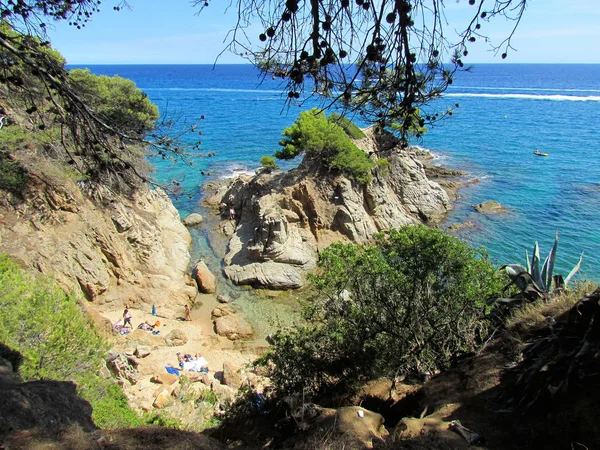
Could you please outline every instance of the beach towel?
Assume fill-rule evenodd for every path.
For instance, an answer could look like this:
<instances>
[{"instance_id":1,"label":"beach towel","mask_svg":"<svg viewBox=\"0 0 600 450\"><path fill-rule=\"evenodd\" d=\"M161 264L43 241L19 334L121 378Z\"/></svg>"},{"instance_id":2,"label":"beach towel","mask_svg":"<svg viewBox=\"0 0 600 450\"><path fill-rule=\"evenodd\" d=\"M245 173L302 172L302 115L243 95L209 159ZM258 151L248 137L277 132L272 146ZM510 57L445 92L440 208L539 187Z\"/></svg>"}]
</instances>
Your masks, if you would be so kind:
<instances>
[{"instance_id":1,"label":"beach towel","mask_svg":"<svg viewBox=\"0 0 600 450\"><path fill-rule=\"evenodd\" d=\"M169 366L165 366L166 370L169 374L175 374L176 376L180 376L180 373L178 369Z\"/></svg>"}]
</instances>

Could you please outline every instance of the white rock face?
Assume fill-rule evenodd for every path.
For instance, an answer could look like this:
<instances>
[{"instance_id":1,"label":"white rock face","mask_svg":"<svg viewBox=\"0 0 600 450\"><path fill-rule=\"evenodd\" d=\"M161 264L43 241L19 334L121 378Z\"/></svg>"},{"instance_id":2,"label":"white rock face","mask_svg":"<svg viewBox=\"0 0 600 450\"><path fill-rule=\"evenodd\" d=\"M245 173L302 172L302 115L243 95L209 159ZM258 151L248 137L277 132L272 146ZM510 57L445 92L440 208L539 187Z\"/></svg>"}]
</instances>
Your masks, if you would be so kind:
<instances>
[{"instance_id":1,"label":"white rock face","mask_svg":"<svg viewBox=\"0 0 600 450\"><path fill-rule=\"evenodd\" d=\"M384 152L376 152L373 139L364 139L359 145L374 158L385 157L390 163L387 174L375 169L373 181L366 186L327 171L314 162L305 160L299 167L286 173L260 174L253 177L245 176L236 179L225 189L210 198L211 203L225 201L234 205L238 219L229 244L229 250L225 258L225 274L236 284L247 284L275 289L300 288L304 283L306 274L315 268L319 251L336 241L369 242L375 233L410 224L434 223L442 219L451 207L448 196L441 186L427 178L422 163L408 151L391 147Z\"/></svg>"}]
</instances>

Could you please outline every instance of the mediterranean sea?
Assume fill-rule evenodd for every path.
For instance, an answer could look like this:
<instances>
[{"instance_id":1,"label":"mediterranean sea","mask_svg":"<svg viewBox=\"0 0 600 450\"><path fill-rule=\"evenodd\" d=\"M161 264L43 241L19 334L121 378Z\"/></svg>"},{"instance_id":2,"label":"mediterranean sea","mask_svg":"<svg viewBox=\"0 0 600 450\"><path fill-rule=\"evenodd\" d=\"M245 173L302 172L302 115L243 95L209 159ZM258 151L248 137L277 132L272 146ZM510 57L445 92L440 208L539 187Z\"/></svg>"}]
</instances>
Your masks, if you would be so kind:
<instances>
[{"instance_id":1,"label":"mediterranean sea","mask_svg":"<svg viewBox=\"0 0 600 450\"><path fill-rule=\"evenodd\" d=\"M472 221L476 226L464 230L460 236L474 246L484 246L497 264L525 263L525 250L531 251L535 240L539 241L544 259L551 246L557 229L560 236L556 270L565 276L585 251L580 276L600 280L600 152L600 65L503 64L475 64L471 71L459 73L444 98L435 105L438 109L453 107L453 115L433 126L416 144L432 151L440 164L465 171L480 181L459 190L460 198L443 227L457 222ZM293 123L299 112L316 104L309 100L302 106L285 107L285 95L279 82L269 79L261 80L256 69L248 65L147 65L96 65L88 67L93 73L131 78L163 112L192 124L202 117L199 127L202 153L215 152L215 156L195 159L194 167L155 160L156 180L167 184L176 179L187 194L172 197L183 218L193 211L202 212L200 185L214 177L229 177L241 172L253 173L262 155L271 155L277 148L282 130ZM485 200L497 200L509 210L507 214L484 216L474 211L472 205ZM219 264L210 251L204 230L194 231L195 255ZM548 153L548 157L534 156L535 149ZM291 168L293 163L279 164L283 168Z\"/></svg>"}]
</instances>

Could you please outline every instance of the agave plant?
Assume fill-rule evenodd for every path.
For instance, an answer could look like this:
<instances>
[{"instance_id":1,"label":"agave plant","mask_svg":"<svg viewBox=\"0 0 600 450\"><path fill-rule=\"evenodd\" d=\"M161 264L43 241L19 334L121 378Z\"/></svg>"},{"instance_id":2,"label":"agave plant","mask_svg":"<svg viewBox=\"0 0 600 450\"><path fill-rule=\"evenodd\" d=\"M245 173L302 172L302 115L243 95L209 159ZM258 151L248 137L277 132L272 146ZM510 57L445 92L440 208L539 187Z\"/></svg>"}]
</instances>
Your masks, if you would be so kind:
<instances>
[{"instance_id":1,"label":"agave plant","mask_svg":"<svg viewBox=\"0 0 600 450\"><path fill-rule=\"evenodd\" d=\"M558 244L558 231L557 231L553 247L544 261L540 271L540 254L538 242L535 242L531 259L526 250L526 260L527 268L517 264L513 264L505 265L500 268L505 270L511 280L503 289L502 293L506 292L507 289L514 284L519 288L520 292L512 297L508 298L497 298L492 300L491 303L507 304L517 303L521 303L525 301L533 302L539 299L546 299L555 292L560 289L566 288L569 282L579 270L581 266L583 256L582 252L578 262L565 279L560 274L553 275L554 266Z\"/></svg>"}]
</instances>

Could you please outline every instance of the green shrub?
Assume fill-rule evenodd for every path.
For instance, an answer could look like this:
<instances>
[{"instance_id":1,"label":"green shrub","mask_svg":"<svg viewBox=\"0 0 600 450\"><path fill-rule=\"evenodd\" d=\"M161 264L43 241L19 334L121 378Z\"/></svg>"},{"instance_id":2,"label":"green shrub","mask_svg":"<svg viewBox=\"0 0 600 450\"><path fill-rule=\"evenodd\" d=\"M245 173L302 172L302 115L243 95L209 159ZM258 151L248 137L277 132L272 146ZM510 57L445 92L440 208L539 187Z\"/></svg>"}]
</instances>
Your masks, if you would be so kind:
<instances>
[{"instance_id":1,"label":"green shrub","mask_svg":"<svg viewBox=\"0 0 600 450\"><path fill-rule=\"evenodd\" d=\"M22 193L27 183L27 172L18 161L11 160L5 153L0 152L0 189L4 189L16 193Z\"/></svg>"},{"instance_id":2,"label":"green shrub","mask_svg":"<svg viewBox=\"0 0 600 450\"><path fill-rule=\"evenodd\" d=\"M366 137L365 133L355 124L351 120L346 117L342 116L338 113L332 112L328 118L329 121L336 124L342 128L350 138L355 139L360 139Z\"/></svg>"},{"instance_id":3,"label":"green shrub","mask_svg":"<svg viewBox=\"0 0 600 450\"><path fill-rule=\"evenodd\" d=\"M342 127L328 120L323 112L316 109L302 112L292 126L285 129L283 133L284 138L280 142L282 149L275 152L275 156L280 159L292 159L301 153L305 153L310 157L320 158L326 168L343 173L352 179L362 184L367 184L372 180L371 170L374 166L368 155L357 147L348 136Z\"/></svg>"},{"instance_id":4,"label":"green shrub","mask_svg":"<svg viewBox=\"0 0 600 450\"><path fill-rule=\"evenodd\" d=\"M124 132L141 135L154 128L155 123L159 116L157 106L152 103L144 92L137 88L134 81L117 76L94 75L87 69L74 69L69 72L69 79L78 88L79 94L92 107L99 113L107 118L108 122Z\"/></svg>"},{"instance_id":5,"label":"green shrub","mask_svg":"<svg viewBox=\"0 0 600 450\"><path fill-rule=\"evenodd\" d=\"M125 396L114 380L104 379L98 374L108 346L81 310L73 296L66 295L51 278L39 277L35 278L10 260L6 255L0 255L0 343L22 355L17 372L24 381L47 379L75 382L78 386L78 393L93 405L93 419L99 427L125 427L141 425L142 421L128 405Z\"/></svg>"},{"instance_id":6,"label":"green shrub","mask_svg":"<svg viewBox=\"0 0 600 450\"><path fill-rule=\"evenodd\" d=\"M260 159L260 162L263 168L269 173L274 170L278 170L279 168L276 163L274 158L272 156L266 155Z\"/></svg>"},{"instance_id":7,"label":"green shrub","mask_svg":"<svg viewBox=\"0 0 600 450\"><path fill-rule=\"evenodd\" d=\"M273 347L259 362L270 367L272 379L281 392L322 392L336 387L345 392L362 379L370 379L416 371L432 371L445 368L453 356L474 350L486 335L485 300L502 288L502 280L482 250L474 250L460 240L441 231L423 226L408 226L377 237L375 245L334 244L320 254L318 274L312 278L317 294L304 313L307 325L275 334Z\"/></svg>"}]
</instances>

